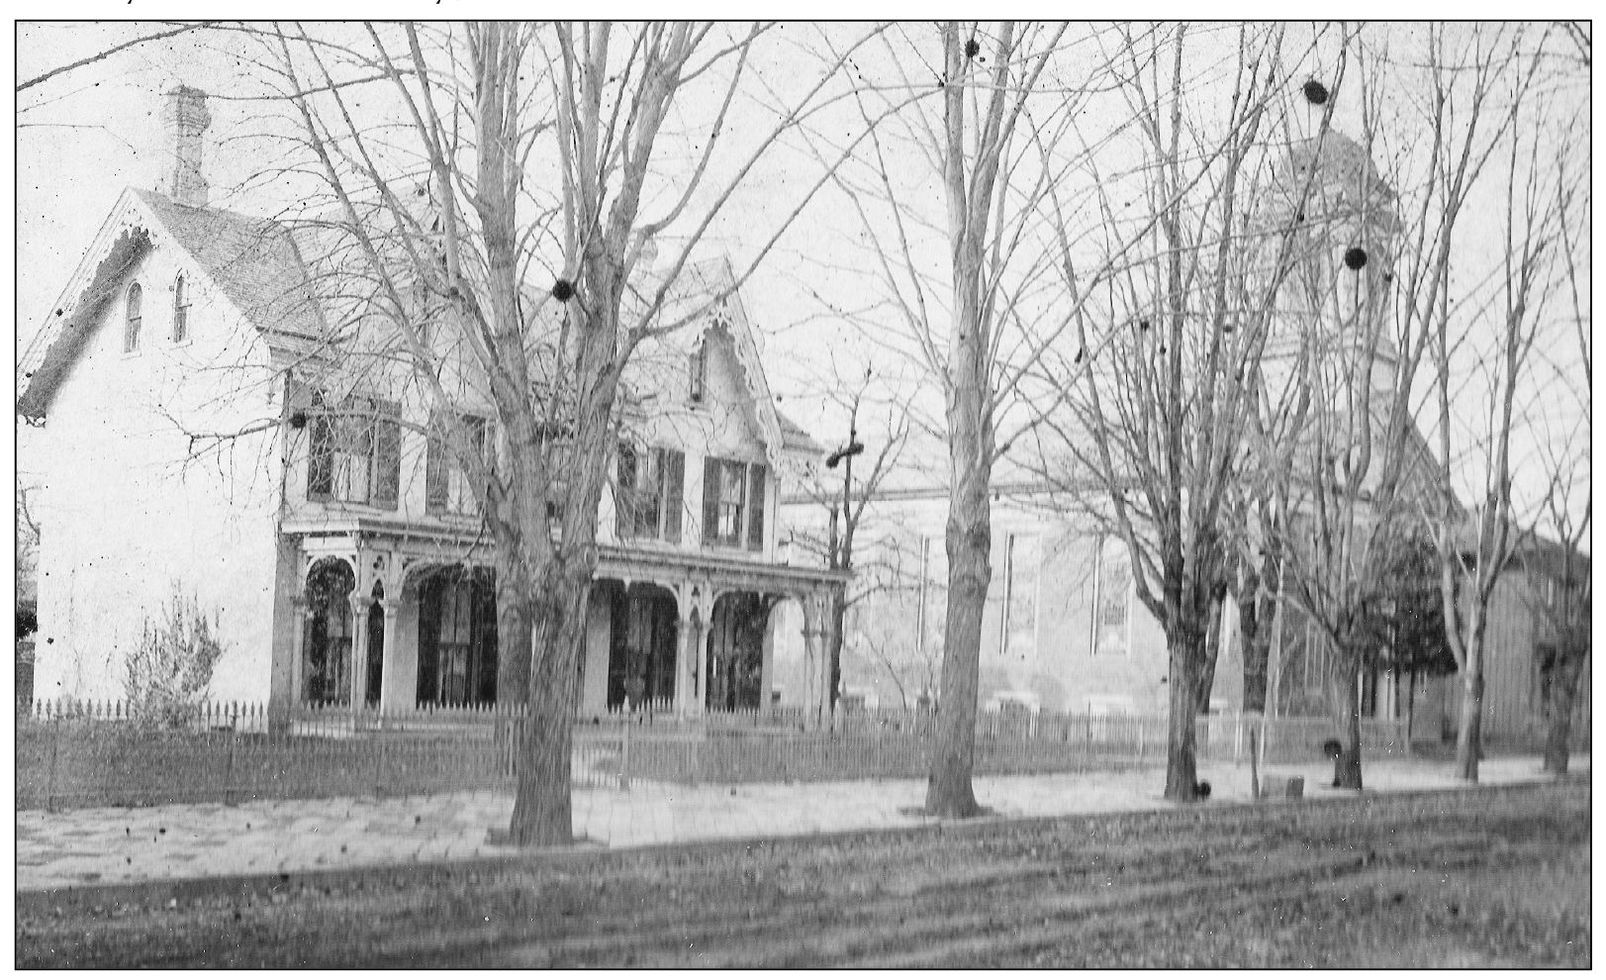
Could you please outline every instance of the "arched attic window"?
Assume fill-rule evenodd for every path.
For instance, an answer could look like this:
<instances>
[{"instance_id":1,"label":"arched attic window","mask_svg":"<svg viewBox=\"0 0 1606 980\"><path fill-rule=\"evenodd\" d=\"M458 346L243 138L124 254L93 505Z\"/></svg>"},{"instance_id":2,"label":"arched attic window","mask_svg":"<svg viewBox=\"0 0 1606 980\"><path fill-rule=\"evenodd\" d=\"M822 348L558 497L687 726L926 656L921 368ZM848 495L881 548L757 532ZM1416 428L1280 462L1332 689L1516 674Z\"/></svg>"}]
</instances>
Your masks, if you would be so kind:
<instances>
[{"instance_id":1,"label":"arched attic window","mask_svg":"<svg viewBox=\"0 0 1606 980\"><path fill-rule=\"evenodd\" d=\"M181 273L175 281L173 292L173 316L172 339L175 343L185 342L189 337L189 328L188 319L191 300L185 276Z\"/></svg>"},{"instance_id":2,"label":"arched attic window","mask_svg":"<svg viewBox=\"0 0 1606 980\"><path fill-rule=\"evenodd\" d=\"M125 319L124 353L135 352L139 346L140 334L142 323L142 287L136 282L129 287L126 300Z\"/></svg>"}]
</instances>

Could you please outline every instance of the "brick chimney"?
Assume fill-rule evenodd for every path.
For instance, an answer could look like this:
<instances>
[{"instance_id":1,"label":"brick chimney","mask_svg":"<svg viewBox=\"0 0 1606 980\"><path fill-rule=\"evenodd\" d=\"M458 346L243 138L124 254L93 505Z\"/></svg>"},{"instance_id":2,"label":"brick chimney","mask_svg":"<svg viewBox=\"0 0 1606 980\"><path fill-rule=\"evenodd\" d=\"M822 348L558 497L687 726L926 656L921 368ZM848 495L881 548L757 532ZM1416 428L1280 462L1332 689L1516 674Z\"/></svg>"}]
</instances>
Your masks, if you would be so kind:
<instances>
[{"instance_id":1,"label":"brick chimney","mask_svg":"<svg viewBox=\"0 0 1606 980\"><path fill-rule=\"evenodd\" d=\"M169 90L162 115L167 141L160 190L179 203L194 207L207 206L209 187L203 169L203 134L212 122L207 106L207 94L202 90L180 84Z\"/></svg>"}]
</instances>

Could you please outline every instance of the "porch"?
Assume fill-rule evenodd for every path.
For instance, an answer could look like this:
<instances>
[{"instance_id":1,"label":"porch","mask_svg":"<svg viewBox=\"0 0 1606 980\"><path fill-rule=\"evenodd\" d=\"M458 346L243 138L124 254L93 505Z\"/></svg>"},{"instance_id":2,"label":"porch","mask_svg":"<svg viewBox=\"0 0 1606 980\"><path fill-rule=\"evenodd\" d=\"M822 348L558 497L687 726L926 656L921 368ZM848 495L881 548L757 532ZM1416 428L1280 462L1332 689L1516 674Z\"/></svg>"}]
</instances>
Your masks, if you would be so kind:
<instances>
[{"instance_id":1,"label":"porch","mask_svg":"<svg viewBox=\"0 0 1606 980\"><path fill-rule=\"evenodd\" d=\"M783 708L813 726L829 714L829 610L849 581L846 573L770 564L735 555L683 552L674 548L602 546L588 608L577 712L582 721L633 710L679 720ZM276 644L273 700L296 715L307 708L343 707L382 717L447 707L472 712L500 704L494 575L488 545L475 534L356 518L338 526L291 527L294 570L286 576L292 595L282 654ZM777 663L778 633L795 627L800 617L805 643L802 663Z\"/></svg>"}]
</instances>

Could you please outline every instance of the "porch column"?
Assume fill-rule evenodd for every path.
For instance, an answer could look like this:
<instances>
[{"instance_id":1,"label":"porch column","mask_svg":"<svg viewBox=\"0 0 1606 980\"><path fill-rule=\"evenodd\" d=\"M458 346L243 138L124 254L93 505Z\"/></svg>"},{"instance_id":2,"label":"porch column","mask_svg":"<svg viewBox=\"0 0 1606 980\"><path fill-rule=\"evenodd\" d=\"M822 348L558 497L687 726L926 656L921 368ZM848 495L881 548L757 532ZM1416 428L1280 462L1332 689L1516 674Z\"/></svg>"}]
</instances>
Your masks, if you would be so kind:
<instances>
[{"instance_id":1,"label":"porch column","mask_svg":"<svg viewBox=\"0 0 1606 980\"><path fill-rule=\"evenodd\" d=\"M689 660L693 647L690 637L692 626L692 618L683 615L677 622L675 689L675 714L678 720L686 720L688 713L688 703L691 697L690 683L691 673Z\"/></svg>"},{"instance_id":2,"label":"porch column","mask_svg":"<svg viewBox=\"0 0 1606 980\"><path fill-rule=\"evenodd\" d=\"M701 616L694 610L693 614L680 620L677 645L676 716L682 720L700 718L703 714L703 639L704 632Z\"/></svg>"},{"instance_id":3,"label":"porch column","mask_svg":"<svg viewBox=\"0 0 1606 980\"><path fill-rule=\"evenodd\" d=\"M354 594L348 599L353 613L353 634L351 648L351 708L355 714L365 707L368 642L367 623L372 598L365 596L360 598Z\"/></svg>"},{"instance_id":4,"label":"porch column","mask_svg":"<svg viewBox=\"0 0 1606 980\"><path fill-rule=\"evenodd\" d=\"M379 601L383 612L384 627L382 647L382 669L380 699L380 714L389 714L403 706L397 702L397 685L390 682L393 674L398 668L396 657L400 602L387 596Z\"/></svg>"},{"instance_id":5,"label":"porch column","mask_svg":"<svg viewBox=\"0 0 1606 980\"><path fill-rule=\"evenodd\" d=\"M305 595L297 595L292 599L291 676L291 697L289 703L292 708L304 705L306 698L304 684L304 666L306 637L313 614L313 610Z\"/></svg>"}]
</instances>

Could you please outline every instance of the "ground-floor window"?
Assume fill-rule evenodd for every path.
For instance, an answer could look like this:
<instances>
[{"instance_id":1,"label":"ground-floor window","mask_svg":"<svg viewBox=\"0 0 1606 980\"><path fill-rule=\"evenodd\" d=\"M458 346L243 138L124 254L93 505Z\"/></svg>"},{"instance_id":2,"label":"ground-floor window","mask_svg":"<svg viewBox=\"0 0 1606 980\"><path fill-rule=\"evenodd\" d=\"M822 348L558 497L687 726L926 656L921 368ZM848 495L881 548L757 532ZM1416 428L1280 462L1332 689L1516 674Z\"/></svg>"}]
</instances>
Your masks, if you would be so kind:
<instances>
[{"instance_id":1,"label":"ground-floor window","mask_svg":"<svg viewBox=\"0 0 1606 980\"><path fill-rule=\"evenodd\" d=\"M419 599L417 700L422 704L488 704L496 701L497 667L496 610L493 572L477 568L472 573L461 570L444 571L428 577L420 586Z\"/></svg>"}]
</instances>

